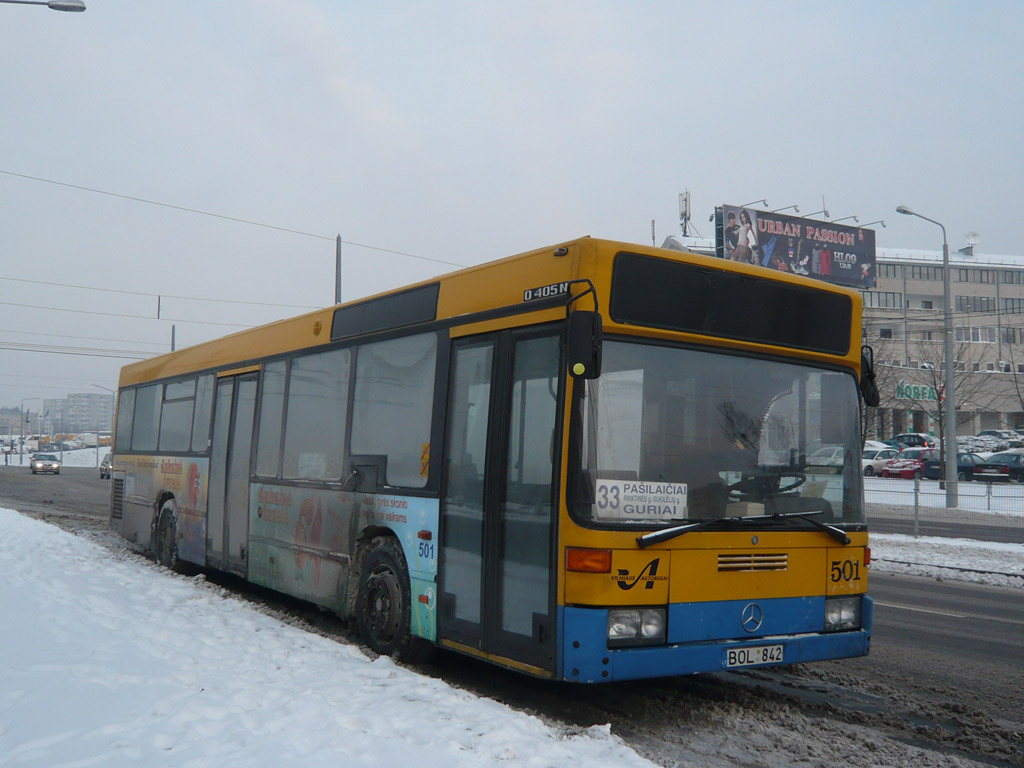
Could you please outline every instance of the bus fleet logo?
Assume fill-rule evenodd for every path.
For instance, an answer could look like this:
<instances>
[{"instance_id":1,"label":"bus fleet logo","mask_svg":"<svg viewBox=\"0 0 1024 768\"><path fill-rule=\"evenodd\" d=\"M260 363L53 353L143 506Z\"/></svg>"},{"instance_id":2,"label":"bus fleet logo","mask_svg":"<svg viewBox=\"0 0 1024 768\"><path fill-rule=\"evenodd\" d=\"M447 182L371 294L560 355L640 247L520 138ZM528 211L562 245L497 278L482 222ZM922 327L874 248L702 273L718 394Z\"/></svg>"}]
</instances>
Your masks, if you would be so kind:
<instances>
[{"instance_id":1,"label":"bus fleet logo","mask_svg":"<svg viewBox=\"0 0 1024 768\"><path fill-rule=\"evenodd\" d=\"M612 577L619 588L625 591L633 589L638 583L644 582L644 589L653 589L654 585L656 581L668 581L668 576L657 576L658 567L660 562L660 558L655 558L646 565L635 578L631 578L629 570L621 568L617 569L617 575Z\"/></svg>"}]
</instances>

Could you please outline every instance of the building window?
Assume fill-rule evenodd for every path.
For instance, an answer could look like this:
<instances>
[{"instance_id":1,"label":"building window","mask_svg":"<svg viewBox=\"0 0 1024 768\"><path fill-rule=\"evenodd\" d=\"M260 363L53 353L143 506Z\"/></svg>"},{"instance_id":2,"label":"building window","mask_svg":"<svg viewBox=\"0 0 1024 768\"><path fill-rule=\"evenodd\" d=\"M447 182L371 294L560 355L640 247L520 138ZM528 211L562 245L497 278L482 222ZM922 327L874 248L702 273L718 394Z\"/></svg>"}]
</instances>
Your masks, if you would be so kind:
<instances>
[{"instance_id":1,"label":"building window","mask_svg":"<svg viewBox=\"0 0 1024 768\"><path fill-rule=\"evenodd\" d=\"M922 300L921 305L923 309L929 310L933 309L933 301L929 300Z\"/></svg>"},{"instance_id":2,"label":"building window","mask_svg":"<svg viewBox=\"0 0 1024 768\"><path fill-rule=\"evenodd\" d=\"M1005 270L1002 275L1002 282L1005 284L1018 284L1016 285L1024 284L1024 271L1015 271Z\"/></svg>"},{"instance_id":3,"label":"building window","mask_svg":"<svg viewBox=\"0 0 1024 768\"><path fill-rule=\"evenodd\" d=\"M996 307L995 297L989 296L956 296L955 307L957 312L991 312L995 311Z\"/></svg>"},{"instance_id":4,"label":"building window","mask_svg":"<svg viewBox=\"0 0 1024 768\"><path fill-rule=\"evenodd\" d=\"M993 327L957 327L955 330L956 341L961 342L995 343L997 340L997 328Z\"/></svg>"},{"instance_id":5,"label":"building window","mask_svg":"<svg viewBox=\"0 0 1024 768\"><path fill-rule=\"evenodd\" d=\"M877 292L869 291L863 293L865 306L876 308L902 308L902 294L897 292Z\"/></svg>"},{"instance_id":6,"label":"building window","mask_svg":"<svg viewBox=\"0 0 1024 768\"><path fill-rule=\"evenodd\" d=\"M891 328L879 328L879 337L886 339L893 339L893 333Z\"/></svg>"},{"instance_id":7,"label":"building window","mask_svg":"<svg viewBox=\"0 0 1024 768\"><path fill-rule=\"evenodd\" d=\"M1019 314L1024 312L1024 298L1000 298L1000 308L1005 313Z\"/></svg>"},{"instance_id":8,"label":"building window","mask_svg":"<svg viewBox=\"0 0 1024 768\"><path fill-rule=\"evenodd\" d=\"M882 278L895 278L899 277L899 265L893 264L886 264L876 263L877 277Z\"/></svg>"},{"instance_id":9,"label":"building window","mask_svg":"<svg viewBox=\"0 0 1024 768\"><path fill-rule=\"evenodd\" d=\"M942 267L937 267L914 265L909 265L904 268L907 270L909 278L915 280L926 280L933 281L942 280Z\"/></svg>"},{"instance_id":10,"label":"building window","mask_svg":"<svg viewBox=\"0 0 1024 768\"><path fill-rule=\"evenodd\" d=\"M978 269L957 269L959 282L986 283L995 283L996 270Z\"/></svg>"}]
</instances>

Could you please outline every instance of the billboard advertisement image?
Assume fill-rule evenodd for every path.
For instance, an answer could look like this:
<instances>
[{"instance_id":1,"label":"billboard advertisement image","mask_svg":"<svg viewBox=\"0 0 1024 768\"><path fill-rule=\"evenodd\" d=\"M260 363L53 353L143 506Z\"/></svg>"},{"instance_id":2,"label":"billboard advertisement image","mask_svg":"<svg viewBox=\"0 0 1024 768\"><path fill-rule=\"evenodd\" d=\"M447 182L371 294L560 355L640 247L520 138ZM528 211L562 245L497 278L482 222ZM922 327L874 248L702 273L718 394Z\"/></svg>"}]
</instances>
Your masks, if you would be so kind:
<instances>
[{"instance_id":1,"label":"billboard advertisement image","mask_svg":"<svg viewBox=\"0 0 1024 768\"><path fill-rule=\"evenodd\" d=\"M723 204L721 208L721 227L716 227L718 251L724 258L800 275L808 276L834 283L863 290L873 287L875 283L875 234L872 230Z\"/></svg>"}]
</instances>

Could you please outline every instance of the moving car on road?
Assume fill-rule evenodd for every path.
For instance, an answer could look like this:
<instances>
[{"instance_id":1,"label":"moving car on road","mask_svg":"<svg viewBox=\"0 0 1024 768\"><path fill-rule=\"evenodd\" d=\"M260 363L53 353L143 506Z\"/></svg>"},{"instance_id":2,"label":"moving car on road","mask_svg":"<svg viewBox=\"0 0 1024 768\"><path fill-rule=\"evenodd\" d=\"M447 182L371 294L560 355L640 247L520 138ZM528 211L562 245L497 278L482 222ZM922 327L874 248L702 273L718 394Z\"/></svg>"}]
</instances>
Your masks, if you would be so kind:
<instances>
[{"instance_id":1,"label":"moving car on road","mask_svg":"<svg viewBox=\"0 0 1024 768\"><path fill-rule=\"evenodd\" d=\"M34 454L30 460L30 466L32 474L36 474L42 472L49 472L55 474L59 474L61 465L57 456L50 454Z\"/></svg>"},{"instance_id":2,"label":"moving car on road","mask_svg":"<svg viewBox=\"0 0 1024 768\"><path fill-rule=\"evenodd\" d=\"M108 452L101 461L99 468L100 479L110 479L111 475L111 466L112 454Z\"/></svg>"}]
</instances>

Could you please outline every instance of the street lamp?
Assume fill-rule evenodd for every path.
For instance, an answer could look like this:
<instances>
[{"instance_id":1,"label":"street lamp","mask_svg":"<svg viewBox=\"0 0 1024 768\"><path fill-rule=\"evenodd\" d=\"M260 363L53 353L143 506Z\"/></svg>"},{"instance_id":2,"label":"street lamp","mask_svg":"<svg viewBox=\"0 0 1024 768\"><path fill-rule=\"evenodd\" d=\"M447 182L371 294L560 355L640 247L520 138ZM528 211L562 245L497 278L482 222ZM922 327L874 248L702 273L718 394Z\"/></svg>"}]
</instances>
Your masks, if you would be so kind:
<instances>
[{"instance_id":1,"label":"street lamp","mask_svg":"<svg viewBox=\"0 0 1024 768\"><path fill-rule=\"evenodd\" d=\"M895 209L898 213L917 217L941 227L943 237L944 345L945 366L944 391L944 417L943 442L945 454L946 504L947 508L956 508L958 504L957 469L956 418L952 342L952 318L949 253L948 244L945 227L939 222L915 212L902 204Z\"/></svg>"},{"instance_id":2,"label":"street lamp","mask_svg":"<svg viewBox=\"0 0 1024 768\"><path fill-rule=\"evenodd\" d=\"M83 0L0 0L0 3L36 5L44 5L55 11L76 12L83 12L87 9Z\"/></svg>"},{"instance_id":3,"label":"street lamp","mask_svg":"<svg viewBox=\"0 0 1024 768\"><path fill-rule=\"evenodd\" d=\"M26 423L24 407L26 402L36 400L43 400L39 396L21 399L20 414L20 420L21 424L20 431L19 460L19 466L23 465L23 457L25 438L25 421Z\"/></svg>"}]
</instances>

